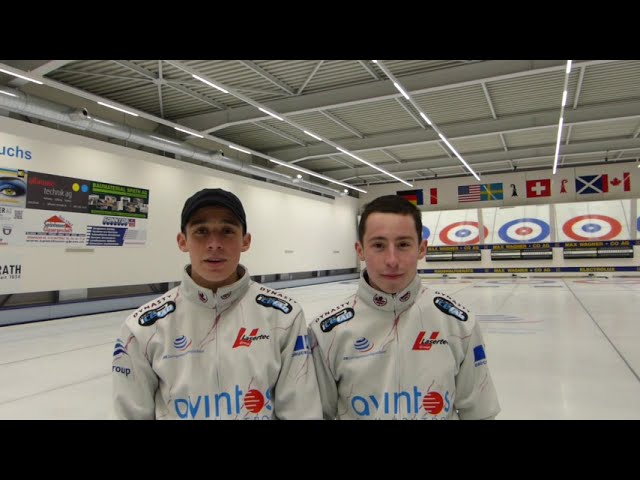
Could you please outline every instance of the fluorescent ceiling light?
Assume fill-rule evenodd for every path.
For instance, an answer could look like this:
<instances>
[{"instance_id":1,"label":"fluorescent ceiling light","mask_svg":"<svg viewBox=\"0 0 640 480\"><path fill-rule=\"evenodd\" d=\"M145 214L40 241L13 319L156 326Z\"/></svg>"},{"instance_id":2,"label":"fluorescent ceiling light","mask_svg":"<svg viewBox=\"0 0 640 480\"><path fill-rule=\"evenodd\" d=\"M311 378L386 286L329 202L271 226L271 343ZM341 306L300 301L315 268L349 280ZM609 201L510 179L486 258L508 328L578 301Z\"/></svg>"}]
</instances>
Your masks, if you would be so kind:
<instances>
[{"instance_id":1,"label":"fluorescent ceiling light","mask_svg":"<svg viewBox=\"0 0 640 480\"><path fill-rule=\"evenodd\" d=\"M209 81L194 74L192 74L193 77L202 82L226 94L230 93L226 90L216 85Z\"/></svg>"},{"instance_id":2,"label":"fluorescent ceiling light","mask_svg":"<svg viewBox=\"0 0 640 480\"><path fill-rule=\"evenodd\" d=\"M393 82L394 85L399 92L408 100L410 100L410 98L408 95L397 82Z\"/></svg>"},{"instance_id":3,"label":"fluorescent ceiling light","mask_svg":"<svg viewBox=\"0 0 640 480\"><path fill-rule=\"evenodd\" d=\"M362 192L363 193L367 193L367 191L357 188L353 186L322 175L309 170L304 169L273 158L265 156L268 160L279 165L299 171L307 174L324 180L333 183Z\"/></svg>"},{"instance_id":4,"label":"fluorescent ceiling light","mask_svg":"<svg viewBox=\"0 0 640 480\"><path fill-rule=\"evenodd\" d=\"M281 121L284 121L283 118L280 117L275 114L260 107L258 107L259 110Z\"/></svg>"},{"instance_id":5,"label":"fluorescent ceiling light","mask_svg":"<svg viewBox=\"0 0 640 480\"><path fill-rule=\"evenodd\" d=\"M132 112L106 103L99 101L97 103L106 107L123 112L124 113L134 116L138 117L138 114Z\"/></svg>"},{"instance_id":6,"label":"fluorescent ceiling light","mask_svg":"<svg viewBox=\"0 0 640 480\"><path fill-rule=\"evenodd\" d=\"M266 114L290 125L319 141L323 141L329 145L336 147L334 143L315 135L310 132L305 130L302 126L291 120L281 117L261 106L261 104L231 89L228 91L216 85L193 73L193 69L183 64L179 61L167 61L167 62L206 84L225 92L253 106ZM258 151L249 152L240 148L229 145L233 149L260 157L289 168L300 171L312 176L353 189L352 185L343 183L305 169L301 169L285 162L282 162ZM371 166L382 173L401 182L407 183L382 169L372 165L345 151L345 153L367 165ZM355 189L363 193L367 193L365 190Z\"/></svg>"},{"instance_id":7,"label":"fluorescent ceiling light","mask_svg":"<svg viewBox=\"0 0 640 480\"><path fill-rule=\"evenodd\" d=\"M175 127L173 128L184 133L195 136L199 138L204 138L203 136L189 131L178 127Z\"/></svg>"},{"instance_id":8,"label":"fluorescent ceiling light","mask_svg":"<svg viewBox=\"0 0 640 480\"><path fill-rule=\"evenodd\" d=\"M558 130L556 146L554 158L553 169L553 174L555 175L557 171L557 165L558 161L559 153L561 138L563 123L563 118L561 117L559 121L559 125Z\"/></svg>"},{"instance_id":9,"label":"fluorescent ceiling light","mask_svg":"<svg viewBox=\"0 0 640 480\"><path fill-rule=\"evenodd\" d=\"M323 140L319 137L305 130L303 130L304 133L319 141L321 141Z\"/></svg>"},{"instance_id":10,"label":"fluorescent ceiling light","mask_svg":"<svg viewBox=\"0 0 640 480\"><path fill-rule=\"evenodd\" d=\"M150 134L150 138L154 138L154 139L169 143L176 145L181 145L177 142L176 142L163 138L151 135Z\"/></svg>"},{"instance_id":11,"label":"fluorescent ceiling light","mask_svg":"<svg viewBox=\"0 0 640 480\"><path fill-rule=\"evenodd\" d=\"M15 97L17 97L17 95L1 90L0 89L0 93L10 96Z\"/></svg>"},{"instance_id":12,"label":"fluorescent ceiling light","mask_svg":"<svg viewBox=\"0 0 640 480\"><path fill-rule=\"evenodd\" d=\"M451 145L435 124L433 124L415 101L402 87L390 70L381 62L373 61L371 62L377 63L379 67L392 82L394 85L400 92L420 114L423 119L427 122L462 163L473 176L479 181L480 177L476 173ZM408 183L401 180L404 183Z\"/></svg>"},{"instance_id":13,"label":"fluorescent ceiling light","mask_svg":"<svg viewBox=\"0 0 640 480\"><path fill-rule=\"evenodd\" d=\"M0 73L1 72L20 78L27 81L35 83L41 85L43 84L43 82L36 80L30 78L4 69L0 69Z\"/></svg>"},{"instance_id":14,"label":"fluorescent ceiling light","mask_svg":"<svg viewBox=\"0 0 640 480\"><path fill-rule=\"evenodd\" d=\"M420 112L420 114L427 123L428 123L431 127L432 123L428 117L427 116L427 115L422 112Z\"/></svg>"},{"instance_id":15,"label":"fluorescent ceiling light","mask_svg":"<svg viewBox=\"0 0 640 480\"><path fill-rule=\"evenodd\" d=\"M251 152L234 146L233 145L229 145L230 148L247 154L251 154Z\"/></svg>"},{"instance_id":16,"label":"fluorescent ceiling light","mask_svg":"<svg viewBox=\"0 0 640 480\"><path fill-rule=\"evenodd\" d=\"M553 164L552 174L555 175L557 171L557 167L558 163L563 123L563 117L565 105L568 93L568 82L569 76L571 69L571 65L572 61L568 59L565 74L563 91L563 95L561 105L560 116L558 130L556 146Z\"/></svg>"}]
</instances>

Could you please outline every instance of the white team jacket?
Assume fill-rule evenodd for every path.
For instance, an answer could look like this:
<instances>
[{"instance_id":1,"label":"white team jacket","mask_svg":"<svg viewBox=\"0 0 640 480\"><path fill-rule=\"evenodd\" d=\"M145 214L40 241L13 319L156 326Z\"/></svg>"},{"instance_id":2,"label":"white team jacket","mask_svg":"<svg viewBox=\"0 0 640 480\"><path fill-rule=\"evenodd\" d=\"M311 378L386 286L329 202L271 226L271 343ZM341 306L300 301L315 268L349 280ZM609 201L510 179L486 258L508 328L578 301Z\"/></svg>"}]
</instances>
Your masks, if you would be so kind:
<instances>
[{"instance_id":1,"label":"white team jacket","mask_svg":"<svg viewBox=\"0 0 640 480\"><path fill-rule=\"evenodd\" d=\"M387 294L374 289L365 280L366 271L362 272L356 294L318 317L309 325L310 341L322 399L324 418L331 419L480 419L495 417L500 410L495 389L487 365L487 359L480 328L467 308L446 294L423 287L418 274L407 288L396 294Z\"/></svg>"},{"instance_id":2,"label":"white team jacket","mask_svg":"<svg viewBox=\"0 0 640 480\"><path fill-rule=\"evenodd\" d=\"M239 266L245 272L237 283L218 289L216 294L197 285L187 273L188 265L183 272L181 285L143 306L126 319L115 345L112 367L114 417L125 419L322 419L320 398L307 335L307 328L302 308L289 297L252 281L246 268Z\"/></svg>"}]
</instances>

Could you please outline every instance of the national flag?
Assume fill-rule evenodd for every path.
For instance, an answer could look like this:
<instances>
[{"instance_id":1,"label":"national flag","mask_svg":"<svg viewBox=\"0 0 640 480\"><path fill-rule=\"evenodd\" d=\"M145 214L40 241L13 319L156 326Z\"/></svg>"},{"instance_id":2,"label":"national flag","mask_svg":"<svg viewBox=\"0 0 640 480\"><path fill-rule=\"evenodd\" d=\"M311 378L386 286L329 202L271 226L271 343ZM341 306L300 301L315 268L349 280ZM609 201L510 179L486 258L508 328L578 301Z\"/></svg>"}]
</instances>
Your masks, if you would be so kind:
<instances>
[{"instance_id":1,"label":"national flag","mask_svg":"<svg viewBox=\"0 0 640 480\"><path fill-rule=\"evenodd\" d=\"M415 205L423 205L423 189L416 189L418 190L397 191L396 194L404 198Z\"/></svg>"},{"instance_id":2,"label":"national flag","mask_svg":"<svg viewBox=\"0 0 640 480\"><path fill-rule=\"evenodd\" d=\"M577 194L583 194L608 193L608 174L599 174L597 175L577 176L575 182Z\"/></svg>"},{"instance_id":3,"label":"national flag","mask_svg":"<svg viewBox=\"0 0 640 480\"><path fill-rule=\"evenodd\" d=\"M619 178L615 177L608 182L615 187L622 185L625 192L631 190L630 179L630 173L628 172L624 172L622 178L624 179L620 180Z\"/></svg>"},{"instance_id":4,"label":"national flag","mask_svg":"<svg viewBox=\"0 0 640 480\"><path fill-rule=\"evenodd\" d=\"M430 204L434 205L437 204L438 204L438 197L437 188L431 188L430 191Z\"/></svg>"},{"instance_id":5,"label":"national flag","mask_svg":"<svg viewBox=\"0 0 640 480\"><path fill-rule=\"evenodd\" d=\"M458 199L459 203L482 201L503 200L503 183L493 183L491 184L470 185L458 186Z\"/></svg>"},{"instance_id":6,"label":"national flag","mask_svg":"<svg viewBox=\"0 0 640 480\"><path fill-rule=\"evenodd\" d=\"M526 197L546 197L551 196L551 179L541 179L537 180L526 180Z\"/></svg>"},{"instance_id":7,"label":"national flag","mask_svg":"<svg viewBox=\"0 0 640 480\"><path fill-rule=\"evenodd\" d=\"M483 189L481 193L482 201L503 200L503 183L492 183L490 184L485 184L481 185Z\"/></svg>"}]
</instances>

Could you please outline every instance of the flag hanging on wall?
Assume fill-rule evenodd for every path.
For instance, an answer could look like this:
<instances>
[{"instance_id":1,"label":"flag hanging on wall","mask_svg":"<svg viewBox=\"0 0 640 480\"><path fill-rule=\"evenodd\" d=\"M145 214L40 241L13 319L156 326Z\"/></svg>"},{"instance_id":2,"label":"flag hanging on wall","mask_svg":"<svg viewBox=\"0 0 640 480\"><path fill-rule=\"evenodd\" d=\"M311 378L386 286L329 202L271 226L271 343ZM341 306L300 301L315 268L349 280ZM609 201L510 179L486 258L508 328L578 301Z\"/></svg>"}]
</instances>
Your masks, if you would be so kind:
<instances>
[{"instance_id":1,"label":"flag hanging on wall","mask_svg":"<svg viewBox=\"0 0 640 480\"><path fill-rule=\"evenodd\" d=\"M416 190L397 191L396 194L404 198L415 205L423 205L424 201L423 200L423 189L418 189Z\"/></svg>"},{"instance_id":2,"label":"flag hanging on wall","mask_svg":"<svg viewBox=\"0 0 640 480\"><path fill-rule=\"evenodd\" d=\"M458 186L458 203L484 201L503 200L503 183L492 183L490 184L468 185Z\"/></svg>"},{"instance_id":3,"label":"flag hanging on wall","mask_svg":"<svg viewBox=\"0 0 640 480\"><path fill-rule=\"evenodd\" d=\"M438 204L438 197L437 188L430 188L430 204L434 205L437 204Z\"/></svg>"}]
</instances>

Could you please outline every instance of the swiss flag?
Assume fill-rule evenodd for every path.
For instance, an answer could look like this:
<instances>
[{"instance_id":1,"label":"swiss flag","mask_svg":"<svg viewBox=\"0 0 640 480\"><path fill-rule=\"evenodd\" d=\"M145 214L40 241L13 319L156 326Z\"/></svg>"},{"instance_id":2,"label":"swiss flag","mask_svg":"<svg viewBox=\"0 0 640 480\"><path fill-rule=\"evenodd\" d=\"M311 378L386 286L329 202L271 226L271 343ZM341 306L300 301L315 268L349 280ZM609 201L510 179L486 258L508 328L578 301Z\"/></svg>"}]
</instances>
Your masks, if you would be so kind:
<instances>
[{"instance_id":1,"label":"swiss flag","mask_svg":"<svg viewBox=\"0 0 640 480\"><path fill-rule=\"evenodd\" d=\"M542 179L538 180L526 180L526 197L546 197L551 196L551 179Z\"/></svg>"}]
</instances>

